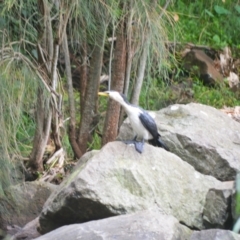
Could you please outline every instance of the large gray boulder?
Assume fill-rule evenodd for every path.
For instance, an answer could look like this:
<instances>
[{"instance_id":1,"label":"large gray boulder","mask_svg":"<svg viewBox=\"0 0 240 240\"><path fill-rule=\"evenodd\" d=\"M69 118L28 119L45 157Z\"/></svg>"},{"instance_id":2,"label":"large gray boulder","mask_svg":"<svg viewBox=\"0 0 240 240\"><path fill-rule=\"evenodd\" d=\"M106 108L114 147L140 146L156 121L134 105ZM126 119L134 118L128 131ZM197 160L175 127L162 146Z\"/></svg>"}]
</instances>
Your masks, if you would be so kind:
<instances>
[{"instance_id":1,"label":"large gray boulder","mask_svg":"<svg viewBox=\"0 0 240 240\"><path fill-rule=\"evenodd\" d=\"M36 182L27 182L23 183L10 187L5 191L6 197L0 200L0 228L6 232L12 235L19 231L23 226L37 217L40 213L45 202L50 195L56 187L55 185L49 183L34 181Z\"/></svg>"},{"instance_id":2,"label":"large gray boulder","mask_svg":"<svg viewBox=\"0 0 240 240\"><path fill-rule=\"evenodd\" d=\"M240 170L240 124L232 119L222 112L212 107L200 104L191 103L186 105L176 104L156 112L152 112L158 126L160 134L162 135L163 141L167 144L171 151L190 164L198 171L206 175L211 175L222 181L235 180L236 172ZM126 120L122 126L118 138L124 140L133 138L133 134L128 120Z\"/></svg>"},{"instance_id":3,"label":"large gray boulder","mask_svg":"<svg viewBox=\"0 0 240 240\"><path fill-rule=\"evenodd\" d=\"M177 156L160 148L157 148L147 144L144 147L144 154L139 154L134 147L120 142L113 142L106 145L85 164L80 165L59 187L49 198L44 207L39 219L40 223L41 232L45 233L59 227L67 224L80 223L93 220L101 219L113 216L131 213L156 207L163 213L173 216L183 223L191 228L201 229L205 228L203 221L203 212L206 201L208 190L221 187L221 182L210 176L205 176L194 170L192 166L182 160Z\"/></svg>"},{"instance_id":4,"label":"large gray boulder","mask_svg":"<svg viewBox=\"0 0 240 240\"><path fill-rule=\"evenodd\" d=\"M118 216L96 221L92 221L87 223L79 224L74 224L62 227L55 230L36 239L39 240L66 240L75 239L98 240L104 239L105 240L124 240L122 239L131 240L154 240L152 239L161 240L168 240L185 239L189 239L192 231L186 227L180 224L177 219L172 216L165 215L155 210L150 211L145 211L126 215Z\"/></svg>"}]
</instances>

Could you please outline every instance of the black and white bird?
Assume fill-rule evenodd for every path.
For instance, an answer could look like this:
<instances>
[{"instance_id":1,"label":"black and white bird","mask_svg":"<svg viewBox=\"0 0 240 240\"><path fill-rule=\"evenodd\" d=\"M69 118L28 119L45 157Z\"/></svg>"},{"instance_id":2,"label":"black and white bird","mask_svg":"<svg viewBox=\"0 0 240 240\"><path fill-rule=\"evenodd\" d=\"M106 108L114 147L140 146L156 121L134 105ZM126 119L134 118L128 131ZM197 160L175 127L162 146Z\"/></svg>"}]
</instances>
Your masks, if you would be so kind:
<instances>
[{"instance_id":1,"label":"black and white bird","mask_svg":"<svg viewBox=\"0 0 240 240\"><path fill-rule=\"evenodd\" d=\"M127 143L134 143L135 147L135 148L138 152L142 153L143 150L144 140L148 140L148 142L154 146L162 147L163 148L168 151L169 151L168 147L164 144L160 137L161 137L159 133L158 132L157 126L154 120L145 110L138 106L129 103L125 95L120 93L116 91L106 91L104 92L99 92L98 95L105 96L106 96L114 100L120 104L124 109L127 114L134 132L136 134L133 140L131 141L124 141ZM137 139L141 139L141 141L137 141Z\"/></svg>"}]
</instances>

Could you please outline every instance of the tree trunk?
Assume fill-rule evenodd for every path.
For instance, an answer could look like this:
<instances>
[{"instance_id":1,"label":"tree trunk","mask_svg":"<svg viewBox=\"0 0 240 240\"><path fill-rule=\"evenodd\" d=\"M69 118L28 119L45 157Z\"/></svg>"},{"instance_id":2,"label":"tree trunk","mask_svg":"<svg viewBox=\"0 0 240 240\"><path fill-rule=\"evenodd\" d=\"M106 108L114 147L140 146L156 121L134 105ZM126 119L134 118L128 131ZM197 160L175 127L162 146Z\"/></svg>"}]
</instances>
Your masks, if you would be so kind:
<instances>
[{"instance_id":1,"label":"tree trunk","mask_svg":"<svg viewBox=\"0 0 240 240\"><path fill-rule=\"evenodd\" d=\"M65 63L68 90L70 114L69 133L69 140L75 156L76 158L80 158L82 154L77 142L76 123L76 119L75 104L73 88L72 79L71 66L69 52L67 38L66 32L63 38L63 48Z\"/></svg>"},{"instance_id":2,"label":"tree trunk","mask_svg":"<svg viewBox=\"0 0 240 240\"><path fill-rule=\"evenodd\" d=\"M122 23L119 29L118 29L116 37L117 37L115 50L114 51L114 60L113 71L112 86L112 90L117 90L115 91L123 92L124 82L126 67L126 40L124 23ZM103 132L104 132L102 140L102 145L104 145L109 142L115 140L117 136L119 128L120 106L119 104L112 100L109 100L107 111L106 120L105 118L104 128Z\"/></svg>"},{"instance_id":3,"label":"tree trunk","mask_svg":"<svg viewBox=\"0 0 240 240\"><path fill-rule=\"evenodd\" d=\"M49 138L51 125L52 115L52 110L50 105L50 101L51 95L45 93L40 85L37 94L36 119L36 127L33 144L33 148L30 157L29 164L30 168L34 171L43 171L43 157L47 143ZM38 3L39 9L43 17L42 22L40 26L39 36L39 40L41 43L38 48L39 64L41 66L45 81L50 84L49 76L51 71L52 65L52 61L54 52L53 47L53 38L51 22L50 10L47 5L43 0L39 0Z\"/></svg>"},{"instance_id":4,"label":"tree trunk","mask_svg":"<svg viewBox=\"0 0 240 240\"><path fill-rule=\"evenodd\" d=\"M84 33L84 37L85 35L82 45L82 60L80 72L80 98L81 116L83 113L84 104L85 100L85 96L87 85L87 74L88 70L87 61L88 56L87 55L87 43L86 41L87 37L85 31Z\"/></svg>"},{"instance_id":5,"label":"tree trunk","mask_svg":"<svg viewBox=\"0 0 240 240\"><path fill-rule=\"evenodd\" d=\"M103 53L105 38L105 32L103 38L98 38L94 47L92 54L92 59L90 64L89 77L89 78L85 94L84 104L83 106L80 125L80 129L78 137L78 145L83 155L87 150L87 145L90 140L91 136L92 130L94 127L97 114L96 110L97 106L99 83L101 74L102 66Z\"/></svg>"},{"instance_id":6,"label":"tree trunk","mask_svg":"<svg viewBox=\"0 0 240 240\"><path fill-rule=\"evenodd\" d=\"M133 46L132 39L133 32L132 31L132 23L133 21L132 16L133 18L132 13L131 13L128 20L127 26L128 30L127 31L127 41L126 45L127 49L126 64L126 69L124 85L124 92L123 92L127 97L128 95L129 87L130 83L131 73L132 66L132 62L135 51L135 47Z\"/></svg>"},{"instance_id":7,"label":"tree trunk","mask_svg":"<svg viewBox=\"0 0 240 240\"><path fill-rule=\"evenodd\" d=\"M62 143L60 137L60 123L58 122L62 121L62 112L61 114L62 105L61 107L62 101L62 96L58 94L57 94L56 90L57 90L58 77L57 72L57 65L59 53L59 42L57 41L55 41L54 48L54 52L52 64L51 75L51 81L52 89L55 93L52 94L52 100L51 104L53 117L52 115L52 123L51 127L52 133L51 133L55 146L55 151L60 150L58 149L62 148Z\"/></svg>"},{"instance_id":8,"label":"tree trunk","mask_svg":"<svg viewBox=\"0 0 240 240\"><path fill-rule=\"evenodd\" d=\"M132 42L132 33L133 35L132 28L132 14L129 15L127 26L127 38L126 49L127 47L126 54L126 70L124 84L124 88L123 92L126 97L128 96L130 81L131 76L132 64L133 57L135 53L135 47L133 43ZM125 113L123 109L122 108L120 113L119 124L118 123L119 129L122 124L124 120L124 117Z\"/></svg>"},{"instance_id":9,"label":"tree trunk","mask_svg":"<svg viewBox=\"0 0 240 240\"><path fill-rule=\"evenodd\" d=\"M36 122L36 127L33 144L33 148L31 154L30 153L29 167L34 171L42 171L43 169L43 157L48 140L49 136L52 117L52 113L50 109L50 96L46 96L46 92L45 94L44 91L40 86L38 89L37 101Z\"/></svg>"},{"instance_id":10,"label":"tree trunk","mask_svg":"<svg viewBox=\"0 0 240 240\"><path fill-rule=\"evenodd\" d=\"M133 94L132 93L131 103L135 105L138 105L139 101L139 99L143 82L146 65L148 53L149 47L149 41L148 38L143 46L141 57L140 56L139 63L137 73L136 81L134 85Z\"/></svg>"}]
</instances>

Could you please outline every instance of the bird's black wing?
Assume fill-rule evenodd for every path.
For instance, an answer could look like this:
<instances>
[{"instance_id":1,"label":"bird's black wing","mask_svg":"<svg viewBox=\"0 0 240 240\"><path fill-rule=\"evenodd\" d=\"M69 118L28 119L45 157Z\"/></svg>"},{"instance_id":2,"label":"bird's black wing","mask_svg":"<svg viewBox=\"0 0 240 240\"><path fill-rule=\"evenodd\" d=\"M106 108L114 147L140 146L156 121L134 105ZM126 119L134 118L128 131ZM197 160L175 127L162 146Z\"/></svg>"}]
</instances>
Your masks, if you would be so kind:
<instances>
[{"instance_id":1,"label":"bird's black wing","mask_svg":"<svg viewBox=\"0 0 240 240\"><path fill-rule=\"evenodd\" d=\"M159 135L158 132L157 126L154 120L147 112L143 110L143 111L139 116L139 118L144 127L146 128L153 137L155 139L157 139Z\"/></svg>"},{"instance_id":2,"label":"bird's black wing","mask_svg":"<svg viewBox=\"0 0 240 240\"><path fill-rule=\"evenodd\" d=\"M160 137L161 137L159 133L158 132L157 126L154 120L148 113L143 110L143 111L139 116L139 118L144 127L148 130L153 137L153 139L149 140L149 143L155 146L161 147L168 151L169 151L169 149L161 139Z\"/></svg>"}]
</instances>

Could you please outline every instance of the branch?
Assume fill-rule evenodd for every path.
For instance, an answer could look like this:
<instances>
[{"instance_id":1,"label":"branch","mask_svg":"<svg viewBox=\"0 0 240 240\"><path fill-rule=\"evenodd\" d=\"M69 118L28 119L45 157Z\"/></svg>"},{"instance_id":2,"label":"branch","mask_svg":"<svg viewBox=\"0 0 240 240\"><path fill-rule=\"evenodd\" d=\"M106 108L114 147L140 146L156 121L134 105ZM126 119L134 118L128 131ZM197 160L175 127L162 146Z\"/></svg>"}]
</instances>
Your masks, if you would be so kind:
<instances>
[{"instance_id":1,"label":"branch","mask_svg":"<svg viewBox=\"0 0 240 240\"><path fill-rule=\"evenodd\" d=\"M167 0L164 6L160 15L159 14L159 19L162 18L163 15L169 4L171 0Z\"/></svg>"},{"instance_id":2,"label":"branch","mask_svg":"<svg viewBox=\"0 0 240 240\"><path fill-rule=\"evenodd\" d=\"M48 72L50 72L50 67L48 63L47 65L47 62L44 56L43 51L43 50L40 43L37 44L38 51L42 60L42 62L44 65Z\"/></svg>"},{"instance_id":3,"label":"branch","mask_svg":"<svg viewBox=\"0 0 240 240\"><path fill-rule=\"evenodd\" d=\"M56 158L60 157L64 152L62 147L61 149L60 149L54 153L52 157L48 159L49 160L45 163L50 164L51 163L56 159L56 160L50 167L51 169L55 163L58 159L57 159Z\"/></svg>"}]
</instances>

